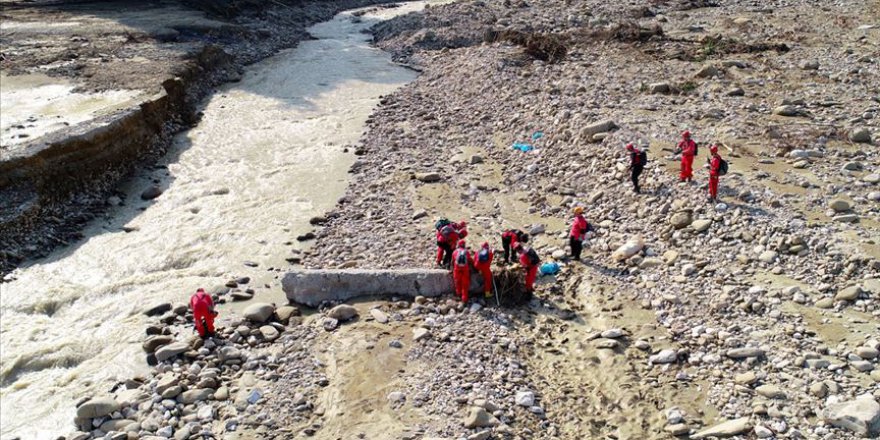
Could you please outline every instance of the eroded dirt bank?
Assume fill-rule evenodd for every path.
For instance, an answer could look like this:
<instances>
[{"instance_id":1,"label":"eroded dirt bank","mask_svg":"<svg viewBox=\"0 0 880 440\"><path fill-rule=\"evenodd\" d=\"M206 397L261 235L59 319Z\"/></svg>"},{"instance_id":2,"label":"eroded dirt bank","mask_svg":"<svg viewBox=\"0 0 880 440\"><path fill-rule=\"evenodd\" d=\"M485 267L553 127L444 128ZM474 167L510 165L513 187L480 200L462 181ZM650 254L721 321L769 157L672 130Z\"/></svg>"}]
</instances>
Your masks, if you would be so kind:
<instances>
[{"instance_id":1,"label":"eroded dirt bank","mask_svg":"<svg viewBox=\"0 0 880 440\"><path fill-rule=\"evenodd\" d=\"M58 78L57 96L42 97L34 85L33 101L47 100L47 105L35 107L33 116L4 111L3 145L0 149L0 219L0 271L4 274L25 260L45 256L53 248L80 240L83 225L116 203L119 183L139 164L151 164L166 151L173 134L199 120L196 104L219 84L240 79L243 67L309 37L305 27L328 19L341 10L380 2L367 0L350 0L339 2L309 1L292 3L235 1L215 2L187 2L167 1L148 3L123 1L4 3L0 40L3 46L0 68L9 89L21 74L37 77L40 82L51 83L51 77ZM126 106L101 108L82 107L81 100L97 100L107 94L130 93L134 102ZM51 113L52 106L68 108L57 116ZM79 119L71 114L89 110ZM18 105L23 99L3 105Z\"/></svg>"}]
</instances>

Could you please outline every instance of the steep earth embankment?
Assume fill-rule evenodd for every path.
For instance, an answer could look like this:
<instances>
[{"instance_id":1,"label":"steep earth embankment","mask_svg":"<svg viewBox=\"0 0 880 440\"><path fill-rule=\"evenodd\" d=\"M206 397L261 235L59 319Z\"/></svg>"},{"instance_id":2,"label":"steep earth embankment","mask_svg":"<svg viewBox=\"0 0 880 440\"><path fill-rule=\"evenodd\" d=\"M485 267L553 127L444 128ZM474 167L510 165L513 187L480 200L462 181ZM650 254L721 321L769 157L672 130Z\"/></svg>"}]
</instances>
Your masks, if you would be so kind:
<instances>
[{"instance_id":1,"label":"steep earth embankment","mask_svg":"<svg viewBox=\"0 0 880 440\"><path fill-rule=\"evenodd\" d=\"M7 91L18 75L45 74L75 86L63 96L52 96L43 109L63 105L68 92L96 100L104 93L129 90L146 97L140 103L65 126L63 113L79 111L75 106L46 122L47 114L22 115L21 121L4 121L4 141L0 151L0 271L5 273L27 259L46 255L51 248L79 239L82 226L105 209L118 203L114 193L118 183L138 164L149 164L164 153L173 134L199 120L195 105L219 83L239 80L242 67L307 38L306 26L329 19L340 10L378 2L369 0L351 0L340 2L309 1L292 4L245 1L132 3L128 1L4 3L4 21L0 34L3 50L0 62ZM12 112L4 112L4 118L12 118Z\"/></svg>"}]
</instances>

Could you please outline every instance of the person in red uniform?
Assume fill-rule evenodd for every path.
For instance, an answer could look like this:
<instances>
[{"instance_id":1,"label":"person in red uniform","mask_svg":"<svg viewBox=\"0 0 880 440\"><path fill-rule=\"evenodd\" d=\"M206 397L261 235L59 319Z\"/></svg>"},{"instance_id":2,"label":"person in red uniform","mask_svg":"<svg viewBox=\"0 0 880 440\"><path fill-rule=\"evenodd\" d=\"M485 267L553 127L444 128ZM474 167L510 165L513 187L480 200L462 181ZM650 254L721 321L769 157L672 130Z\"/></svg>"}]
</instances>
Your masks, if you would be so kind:
<instances>
[{"instance_id":1,"label":"person in red uniform","mask_svg":"<svg viewBox=\"0 0 880 440\"><path fill-rule=\"evenodd\" d=\"M453 280L456 295L460 297L462 301L466 303L469 299L470 277L470 272L474 262L472 254L467 248L465 240L460 240L455 251L452 256L453 274Z\"/></svg>"},{"instance_id":2,"label":"person in red uniform","mask_svg":"<svg viewBox=\"0 0 880 440\"><path fill-rule=\"evenodd\" d=\"M629 154L630 158L630 162L631 180L633 185L633 189L636 194L640 194L640 188L639 179L644 169L646 158L646 152L636 147L632 143L626 144L626 150Z\"/></svg>"},{"instance_id":3,"label":"person in red uniform","mask_svg":"<svg viewBox=\"0 0 880 440\"><path fill-rule=\"evenodd\" d=\"M718 146L713 144L710 148L711 157L708 159L709 167L709 197L711 202L717 202L717 196L720 172L722 159L718 152Z\"/></svg>"},{"instance_id":4,"label":"person in red uniform","mask_svg":"<svg viewBox=\"0 0 880 440\"><path fill-rule=\"evenodd\" d=\"M677 154L681 154L681 159L680 182L692 181L693 173L693 165L694 159L697 153L697 145L691 138L690 131L684 131L682 134L682 140L678 143L678 148L675 153Z\"/></svg>"},{"instance_id":5,"label":"person in red uniform","mask_svg":"<svg viewBox=\"0 0 880 440\"><path fill-rule=\"evenodd\" d=\"M528 234L518 229L510 229L504 231L501 236L502 240L502 245L504 252L504 263L507 264L515 262L517 258L514 251L518 243L527 243L529 238Z\"/></svg>"},{"instance_id":6,"label":"person in red uniform","mask_svg":"<svg viewBox=\"0 0 880 440\"><path fill-rule=\"evenodd\" d=\"M436 264L444 267L448 269L452 261L453 249L460 239L458 230L454 224L448 224L439 229L436 234L437 244L438 248L436 258Z\"/></svg>"},{"instance_id":7,"label":"person in red uniform","mask_svg":"<svg viewBox=\"0 0 880 440\"><path fill-rule=\"evenodd\" d=\"M213 321L218 314L214 309L214 304L211 295L207 294L204 289L199 288L195 294L190 298L190 307L193 312L195 324L195 328L201 337L211 336L215 333Z\"/></svg>"},{"instance_id":8,"label":"person in red uniform","mask_svg":"<svg viewBox=\"0 0 880 440\"><path fill-rule=\"evenodd\" d=\"M459 239L463 239L467 238L468 234L467 227L467 223L464 219L460 221L452 224L453 226L456 230L459 236Z\"/></svg>"},{"instance_id":9,"label":"person in red uniform","mask_svg":"<svg viewBox=\"0 0 880 440\"><path fill-rule=\"evenodd\" d=\"M516 248L519 255L519 261L525 271L525 285L526 291L530 294L534 292L534 284L537 277L538 269L540 265L540 259L536 252L532 247L527 248L520 244Z\"/></svg>"},{"instance_id":10,"label":"person in red uniform","mask_svg":"<svg viewBox=\"0 0 880 440\"><path fill-rule=\"evenodd\" d=\"M579 261L581 257L582 247L583 241L590 227L583 214L584 208L579 206L574 208L574 212L575 216L573 220L569 236L569 242L571 249L573 259Z\"/></svg>"},{"instance_id":11,"label":"person in red uniform","mask_svg":"<svg viewBox=\"0 0 880 440\"><path fill-rule=\"evenodd\" d=\"M481 247L475 258L474 267L479 271L483 279L484 297L489 298L493 295L493 277L491 267L494 257L494 252L491 250L488 242L484 242Z\"/></svg>"}]
</instances>

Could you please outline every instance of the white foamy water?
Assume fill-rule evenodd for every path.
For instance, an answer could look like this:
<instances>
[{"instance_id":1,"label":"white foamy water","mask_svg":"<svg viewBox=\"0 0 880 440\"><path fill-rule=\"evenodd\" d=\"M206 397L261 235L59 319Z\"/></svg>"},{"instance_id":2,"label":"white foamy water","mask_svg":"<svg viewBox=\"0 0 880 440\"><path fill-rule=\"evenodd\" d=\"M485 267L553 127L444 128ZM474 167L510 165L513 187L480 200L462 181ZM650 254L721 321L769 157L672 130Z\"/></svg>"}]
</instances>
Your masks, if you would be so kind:
<instances>
[{"instance_id":1,"label":"white foamy water","mask_svg":"<svg viewBox=\"0 0 880 440\"><path fill-rule=\"evenodd\" d=\"M296 236L309 230L308 219L331 208L345 190L347 170L355 158L342 152L342 146L357 142L380 95L387 94L414 78L415 73L391 63L389 55L369 46L364 29L379 19L423 8L425 1L371 13L356 21L349 11L309 29L318 40L302 42L299 47L250 67L241 82L224 87L205 104L203 122L177 137L161 168L145 173L128 184L126 201L105 220L93 222L85 232L86 238L14 273L16 280L0 286L0 342L2 346L2 381L0 423L3 437L44 438L73 431L74 404L80 397L107 392L117 382L147 369L140 346L147 318L141 314L146 307L164 301L184 303L196 288L221 284L234 275L252 276L251 286L270 284L273 293L258 289L257 298L279 300L281 287L267 267L285 267ZM166 192L153 202L142 202L138 195L156 180ZM244 267L246 259L260 264L257 268ZM136 229L126 234L125 226Z\"/></svg>"}]
</instances>

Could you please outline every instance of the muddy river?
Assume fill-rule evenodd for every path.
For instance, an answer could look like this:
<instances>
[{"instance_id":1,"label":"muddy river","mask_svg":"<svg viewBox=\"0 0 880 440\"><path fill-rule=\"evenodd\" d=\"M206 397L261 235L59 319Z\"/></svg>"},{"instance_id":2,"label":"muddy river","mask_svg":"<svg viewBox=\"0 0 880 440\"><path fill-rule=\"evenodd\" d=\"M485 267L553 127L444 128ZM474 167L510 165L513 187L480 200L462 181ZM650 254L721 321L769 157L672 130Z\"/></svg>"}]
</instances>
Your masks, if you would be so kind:
<instances>
[{"instance_id":1,"label":"muddy river","mask_svg":"<svg viewBox=\"0 0 880 440\"><path fill-rule=\"evenodd\" d=\"M73 431L74 402L85 396L108 390L117 382L147 368L140 347L147 318L142 313L147 307L165 301L184 303L196 288L222 284L232 276L251 276L258 300L282 300L279 283L269 268L287 267L286 259L297 245L295 237L309 230L308 219L331 208L345 190L347 170L355 158L342 148L357 142L378 99L414 79L415 72L391 63L389 55L371 47L363 30L382 19L424 8L425 1L394 8L374 10L357 19L350 10L309 30L317 38L250 67L240 82L223 87L204 103L204 119L196 127L177 136L168 155L153 169L143 171L124 187L127 195L109 216L88 226L84 239L12 274L14 281L0 285L0 319L2 343L2 437L45 438ZM165 192L151 203L139 199L142 190L157 184Z\"/></svg>"}]
</instances>

